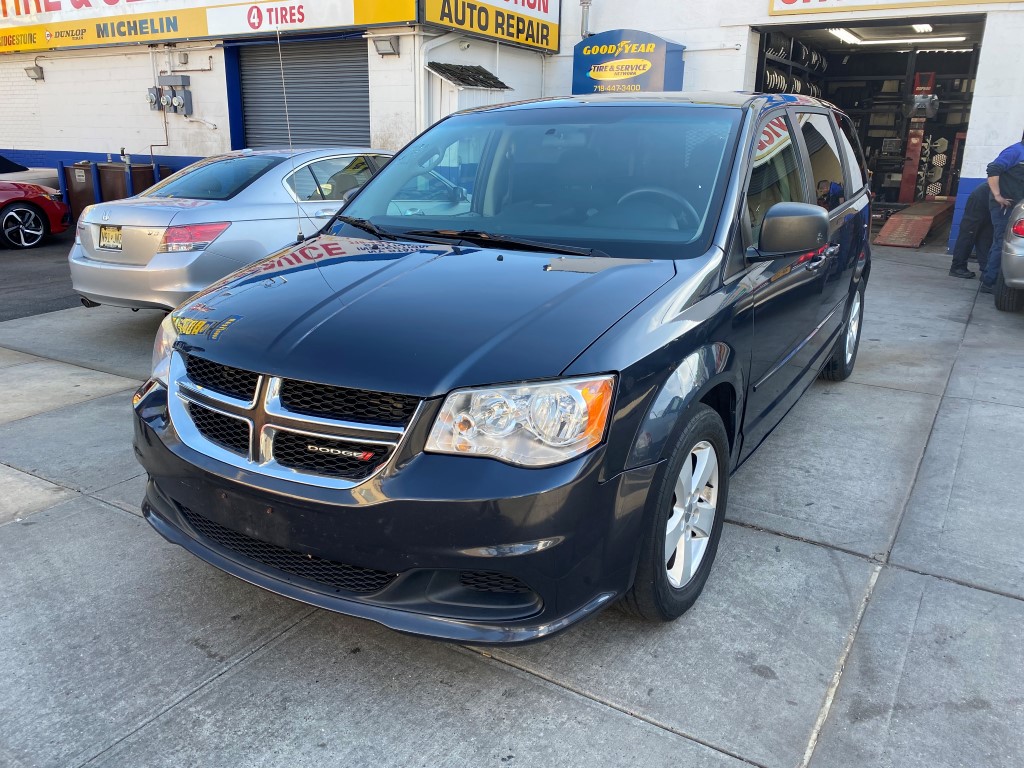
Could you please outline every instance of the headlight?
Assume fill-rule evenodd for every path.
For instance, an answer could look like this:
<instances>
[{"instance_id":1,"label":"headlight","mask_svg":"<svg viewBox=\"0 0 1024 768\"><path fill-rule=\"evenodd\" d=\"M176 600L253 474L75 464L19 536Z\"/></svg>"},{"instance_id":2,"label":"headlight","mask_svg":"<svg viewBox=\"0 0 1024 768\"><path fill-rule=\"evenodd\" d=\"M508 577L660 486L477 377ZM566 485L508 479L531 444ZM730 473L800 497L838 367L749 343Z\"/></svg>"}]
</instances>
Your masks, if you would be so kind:
<instances>
[{"instance_id":1,"label":"headlight","mask_svg":"<svg viewBox=\"0 0 1024 768\"><path fill-rule=\"evenodd\" d=\"M615 376L602 376L513 386L458 390L448 396L428 438L425 451L437 453L488 456L510 464L532 467L549 466L569 460L596 446L603 440L614 389Z\"/></svg>"},{"instance_id":2,"label":"headlight","mask_svg":"<svg viewBox=\"0 0 1024 768\"><path fill-rule=\"evenodd\" d=\"M156 336L152 357L152 371L151 376L168 387L169 368L173 345L179 336L173 325L173 314L168 314L161 323Z\"/></svg>"}]
</instances>

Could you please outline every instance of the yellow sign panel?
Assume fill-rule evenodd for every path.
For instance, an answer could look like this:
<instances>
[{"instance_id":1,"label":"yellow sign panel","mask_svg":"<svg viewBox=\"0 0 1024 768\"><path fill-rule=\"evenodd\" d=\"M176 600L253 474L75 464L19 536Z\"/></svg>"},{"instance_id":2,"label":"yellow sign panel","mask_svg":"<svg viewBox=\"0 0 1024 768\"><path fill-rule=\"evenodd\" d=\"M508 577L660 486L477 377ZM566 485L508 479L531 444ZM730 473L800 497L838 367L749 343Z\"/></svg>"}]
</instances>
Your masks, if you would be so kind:
<instances>
[{"instance_id":1,"label":"yellow sign panel","mask_svg":"<svg viewBox=\"0 0 1024 768\"><path fill-rule=\"evenodd\" d=\"M207 32L205 9L152 15L135 14L119 17L107 17L93 22L75 21L7 28L0 28L0 53L18 51L33 51L59 48L173 40L205 36Z\"/></svg>"},{"instance_id":2,"label":"yellow sign panel","mask_svg":"<svg viewBox=\"0 0 1024 768\"><path fill-rule=\"evenodd\" d=\"M46 0L42 3L25 0L0 0L0 53L133 43L148 43L209 37L224 37L409 22L416 21L416 0L252 0L243 3L227 0L103 0L103 5L85 0Z\"/></svg>"},{"instance_id":3,"label":"yellow sign panel","mask_svg":"<svg viewBox=\"0 0 1024 768\"><path fill-rule=\"evenodd\" d=\"M426 0L424 22L461 30L494 40L554 52L558 52L559 40L560 0L495 0L491 4L475 0Z\"/></svg>"}]
</instances>

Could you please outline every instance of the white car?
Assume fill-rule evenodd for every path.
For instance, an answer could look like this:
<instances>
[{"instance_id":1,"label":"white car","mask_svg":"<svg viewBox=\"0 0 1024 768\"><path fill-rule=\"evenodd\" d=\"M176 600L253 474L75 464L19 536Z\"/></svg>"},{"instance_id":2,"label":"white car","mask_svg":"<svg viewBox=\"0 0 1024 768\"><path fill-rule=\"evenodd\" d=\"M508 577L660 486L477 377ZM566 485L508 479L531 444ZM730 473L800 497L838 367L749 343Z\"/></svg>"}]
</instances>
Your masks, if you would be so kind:
<instances>
[{"instance_id":1,"label":"white car","mask_svg":"<svg viewBox=\"0 0 1024 768\"><path fill-rule=\"evenodd\" d=\"M34 184L59 190L58 174L56 169L42 167L30 168L14 162L0 155L0 182L17 182Z\"/></svg>"}]
</instances>

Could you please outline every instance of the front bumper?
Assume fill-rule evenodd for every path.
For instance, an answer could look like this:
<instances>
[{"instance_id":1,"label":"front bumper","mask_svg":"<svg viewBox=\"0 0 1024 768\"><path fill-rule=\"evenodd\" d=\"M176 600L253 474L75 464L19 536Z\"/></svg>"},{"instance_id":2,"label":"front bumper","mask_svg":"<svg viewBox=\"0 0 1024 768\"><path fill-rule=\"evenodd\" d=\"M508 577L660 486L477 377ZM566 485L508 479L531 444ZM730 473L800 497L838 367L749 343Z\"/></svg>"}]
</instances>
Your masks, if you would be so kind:
<instances>
[{"instance_id":1,"label":"front bumper","mask_svg":"<svg viewBox=\"0 0 1024 768\"><path fill-rule=\"evenodd\" d=\"M91 259L80 244L75 242L68 257L74 291L95 303L135 309L146 308L172 310L209 285L244 265L210 251L200 251L192 253L161 253L156 255L145 265L122 264Z\"/></svg>"},{"instance_id":2,"label":"front bumper","mask_svg":"<svg viewBox=\"0 0 1024 768\"><path fill-rule=\"evenodd\" d=\"M282 595L334 611L372 620L399 631L453 641L484 644L529 642L547 637L598 611L622 594L632 581L649 489L659 465L643 467L600 481L603 449L547 470L519 469L492 460L418 453L410 460L350 489L330 489L267 476L223 464L181 443L166 413L166 390L157 386L136 405L135 451L150 477L144 508L146 518L163 537L228 573ZM394 575L381 589L353 591L328 584L285 563L303 561ZM488 591L466 586L464 574L492 574L500 585L519 583L526 591Z\"/></svg>"}]
</instances>

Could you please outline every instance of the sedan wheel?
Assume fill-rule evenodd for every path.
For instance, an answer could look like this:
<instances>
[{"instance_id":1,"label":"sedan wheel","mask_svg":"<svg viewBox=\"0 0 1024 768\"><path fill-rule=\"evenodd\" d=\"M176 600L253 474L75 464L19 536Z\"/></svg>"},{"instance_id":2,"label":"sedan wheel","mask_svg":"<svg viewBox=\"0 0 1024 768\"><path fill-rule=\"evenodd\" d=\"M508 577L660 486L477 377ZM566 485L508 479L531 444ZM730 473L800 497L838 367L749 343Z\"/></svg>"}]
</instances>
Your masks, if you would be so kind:
<instances>
[{"instance_id":1,"label":"sedan wheel","mask_svg":"<svg viewBox=\"0 0 1024 768\"><path fill-rule=\"evenodd\" d=\"M21 249L34 247L40 244L46 235L46 227L42 214L35 208L28 205L15 203L4 208L0 213L0 239L6 245L12 248Z\"/></svg>"},{"instance_id":2,"label":"sedan wheel","mask_svg":"<svg viewBox=\"0 0 1024 768\"><path fill-rule=\"evenodd\" d=\"M725 515L728 491L729 442L722 419L716 411L703 403L696 403L687 410L688 419L665 466L661 481L650 489L651 520L644 534L633 585L619 604L627 612L649 620L668 621L675 619L691 607L703 590L716 554Z\"/></svg>"}]
</instances>

